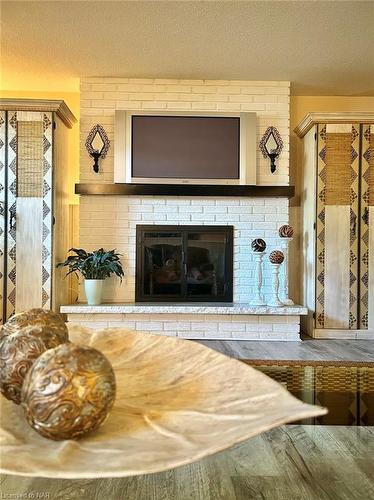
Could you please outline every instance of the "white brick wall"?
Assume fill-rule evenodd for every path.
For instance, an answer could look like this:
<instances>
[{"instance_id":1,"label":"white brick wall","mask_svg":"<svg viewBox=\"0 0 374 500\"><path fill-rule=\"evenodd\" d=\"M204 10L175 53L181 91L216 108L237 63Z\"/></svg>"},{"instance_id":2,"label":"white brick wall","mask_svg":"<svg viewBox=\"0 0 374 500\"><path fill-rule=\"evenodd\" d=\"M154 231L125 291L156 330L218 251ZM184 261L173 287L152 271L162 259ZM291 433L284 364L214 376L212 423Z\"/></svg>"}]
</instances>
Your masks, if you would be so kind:
<instances>
[{"instance_id":1,"label":"white brick wall","mask_svg":"<svg viewBox=\"0 0 374 500\"><path fill-rule=\"evenodd\" d=\"M253 238L260 237L264 238L268 245L268 251L279 247L278 227L288 221L288 200L283 198L221 198L213 199L178 197L173 198L151 197L102 197L82 196L80 208L80 225L81 245L89 251L104 246L109 249L115 248L124 255L123 260L126 270L126 277L121 286L115 278L105 282L104 293L104 302L133 302L135 298L135 241L137 224L179 224L234 225L234 302L248 302L253 289L254 265L250 248L250 243ZM264 273L264 295L269 298L270 290L270 268L265 258ZM84 295L79 298L84 302Z\"/></svg>"},{"instance_id":2,"label":"white brick wall","mask_svg":"<svg viewBox=\"0 0 374 500\"><path fill-rule=\"evenodd\" d=\"M282 316L234 315L205 315L171 314L68 314L69 323L98 329L116 327L126 328L145 333L149 333L193 339L245 340L275 340L296 341L300 340L299 331L300 316Z\"/></svg>"},{"instance_id":3,"label":"white brick wall","mask_svg":"<svg viewBox=\"0 0 374 500\"><path fill-rule=\"evenodd\" d=\"M264 185L287 185L289 181L289 82L278 82L210 80L134 79L120 78L83 78L81 82L81 129L80 182L113 182L114 152L114 113L116 109L189 110L255 111L257 115L257 144L269 124L276 126L282 136L284 149L278 161L276 174L270 174L269 163L257 150L257 183ZM262 237L267 241L269 251L277 247L277 228L288 221L288 199L230 198L206 199L202 198L112 197L82 197L80 208L80 245L90 250L102 247L115 248L122 253L127 275L121 287L116 280L108 280L105 284L105 302L133 301L135 296L135 224L229 224L235 226L234 241L234 300L238 302L248 302L252 290L253 264L249 244L254 237ZM87 135L96 122L103 125L111 142L111 147L98 175L92 172L92 159L88 155L84 145ZM265 265L264 280L264 292L267 297L270 291L269 268Z\"/></svg>"},{"instance_id":4,"label":"white brick wall","mask_svg":"<svg viewBox=\"0 0 374 500\"><path fill-rule=\"evenodd\" d=\"M253 111L257 113L257 144L268 126L273 125L278 128L284 143L284 148L277 163L278 167L276 174L270 174L269 159L264 159L257 149L257 183L264 185L287 185L289 181L289 106L290 82L272 81L264 82L256 81L200 80L132 79L122 78L82 78L81 83L81 118L80 122L81 142L80 182L113 182L114 158L114 113L116 109L127 110L140 109L147 110L167 110L226 111L230 112ZM101 172L97 174L92 173L92 159L88 156L84 144L90 130L95 123L102 123L112 144L107 157L103 163Z\"/></svg>"}]
</instances>

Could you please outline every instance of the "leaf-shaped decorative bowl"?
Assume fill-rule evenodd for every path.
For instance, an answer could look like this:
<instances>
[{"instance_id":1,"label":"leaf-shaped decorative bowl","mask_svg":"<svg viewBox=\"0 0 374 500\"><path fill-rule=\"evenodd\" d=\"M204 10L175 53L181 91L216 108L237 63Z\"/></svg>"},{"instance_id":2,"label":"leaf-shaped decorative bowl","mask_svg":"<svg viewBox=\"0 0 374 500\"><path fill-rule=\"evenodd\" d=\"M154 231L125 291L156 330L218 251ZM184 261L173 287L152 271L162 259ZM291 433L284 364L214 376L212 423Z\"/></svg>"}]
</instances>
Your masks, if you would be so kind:
<instances>
[{"instance_id":1,"label":"leaf-shaped decorative bowl","mask_svg":"<svg viewBox=\"0 0 374 500\"><path fill-rule=\"evenodd\" d=\"M79 478L122 477L163 471L198 460L282 424L304 418L326 414L325 409L303 403L292 396L279 384L253 368L194 342L170 337L138 333L122 329L90 330L80 327L71 327L69 333L70 341L100 349L112 363L117 381L117 394L114 406L108 418L100 429L78 440L52 441L40 436L26 423L22 408L1 397L1 417L0 436L1 456L0 471L4 473L55 478Z\"/></svg>"}]
</instances>

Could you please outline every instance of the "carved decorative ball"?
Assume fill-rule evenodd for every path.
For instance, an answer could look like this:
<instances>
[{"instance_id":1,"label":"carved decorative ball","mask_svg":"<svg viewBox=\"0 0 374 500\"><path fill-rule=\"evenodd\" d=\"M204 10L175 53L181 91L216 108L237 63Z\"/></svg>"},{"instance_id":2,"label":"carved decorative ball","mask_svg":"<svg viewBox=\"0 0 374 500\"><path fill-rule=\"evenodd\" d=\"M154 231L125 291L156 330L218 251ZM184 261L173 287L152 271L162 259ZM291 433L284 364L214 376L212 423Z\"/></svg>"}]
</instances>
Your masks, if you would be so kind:
<instances>
[{"instance_id":1,"label":"carved decorative ball","mask_svg":"<svg viewBox=\"0 0 374 500\"><path fill-rule=\"evenodd\" d=\"M284 260L284 253L279 250L275 250L271 252L269 256L269 259L272 264L282 264L282 263Z\"/></svg>"},{"instance_id":2,"label":"carved decorative ball","mask_svg":"<svg viewBox=\"0 0 374 500\"><path fill-rule=\"evenodd\" d=\"M102 353L93 348L71 344L63 344L42 354L29 371L25 379L22 391L22 405L29 424L39 433L45 437L56 440L71 439L79 437L98 428L105 420L114 403L116 391L116 385L114 372L110 363Z\"/></svg>"},{"instance_id":3,"label":"carved decorative ball","mask_svg":"<svg viewBox=\"0 0 374 500\"><path fill-rule=\"evenodd\" d=\"M282 238L292 238L294 233L292 226L285 224L286 225L282 225L279 229L279 236Z\"/></svg>"},{"instance_id":4,"label":"carved decorative ball","mask_svg":"<svg viewBox=\"0 0 374 500\"><path fill-rule=\"evenodd\" d=\"M53 348L68 340L64 337L62 338L55 334L49 335L47 328L37 327L26 327L13 334L4 336L0 340L0 392L7 398L17 404L21 403L21 391L25 376L30 369L37 358L48 349Z\"/></svg>"},{"instance_id":5,"label":"carved decorative ball","mask_svg":"<svg viewBox=\"0 0 374 500\"><path fill-rule=\"evenodd\" d=\"M47 349L50 349L56 347L61 344L69 342L68 332L67 328L65 324L58 325L42 325L38 323L37 324L26 326L20 329L19 332L28 335L40 338L44 341Z\"/></svg>"},{"instance_id":6,"label":"carved decorative ball","mask_svg":"<svg viewBox=\"0 0 374 500\"><path fill-rule=\"evenodd\" d=\"M39 308L35 308L15 315L6 322L2 327L1 332L1 336L12 334L27 326L36 325L43 327L48 326L49 330L61 334L68 335L68 330L64 321L63 317L59 314L49 310L44 310Z\"/></svg>"},{"instance_id":7,"label":"carved decorative ball","mask_svg":"<svg viewBox=\"0 0 374 500\"><path fill-rule=\"evenodd\" d=\"M255 239L254 239L251 244L252 250L255 252L264 252L266 248L266 243L263 239L259 238Z\"/></svg>"}]
</instances>

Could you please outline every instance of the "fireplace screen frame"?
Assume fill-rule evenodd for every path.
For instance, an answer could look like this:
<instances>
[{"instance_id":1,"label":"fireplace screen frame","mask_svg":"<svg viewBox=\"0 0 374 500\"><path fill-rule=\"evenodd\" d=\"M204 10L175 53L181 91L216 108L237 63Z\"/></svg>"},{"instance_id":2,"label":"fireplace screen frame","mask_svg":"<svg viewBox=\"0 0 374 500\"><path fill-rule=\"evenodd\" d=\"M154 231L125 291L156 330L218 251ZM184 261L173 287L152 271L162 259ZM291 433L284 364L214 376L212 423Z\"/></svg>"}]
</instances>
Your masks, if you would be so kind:
<instances>
[{"instance_id":1,"label":"fireplace screen frame","mask_svg":"<svg viewBox=\"0 0 374 500\"><path fill-rule=\"evenodd\" d=\"M140 224L136 226L136 271L135 298L136 302L146 302L163 303L167 302L198 303L204 302L227 303L233 302L233 251L234 227L229 225L142 225ZM187 293L187 264L184 259L187 255L188 241L187 239L188 233L197 233L222 232L225 236L225 251L224 294L215 298L210 295L193 295L189 296ZM144 284L145 276L143 263L145 262L145 249L144 240L145 234L150 232L177 232L182 234L182 250L181 273L181 290L180 294L166 295L167 294L149 296L144 293Z\"/></svg>"}]
</instances>

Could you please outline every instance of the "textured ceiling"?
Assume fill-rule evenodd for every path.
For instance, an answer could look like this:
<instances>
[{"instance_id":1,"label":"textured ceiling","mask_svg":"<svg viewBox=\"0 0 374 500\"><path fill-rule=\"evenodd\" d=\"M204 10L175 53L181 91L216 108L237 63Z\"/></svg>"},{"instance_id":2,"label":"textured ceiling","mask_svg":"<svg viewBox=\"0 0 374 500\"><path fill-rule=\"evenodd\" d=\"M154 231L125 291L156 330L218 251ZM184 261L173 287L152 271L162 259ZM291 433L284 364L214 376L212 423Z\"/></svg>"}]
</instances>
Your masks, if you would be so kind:
<instances>
[{"instance_id":1,"label":"textured ceiling","mask_svg":"<svg viewBox=\"0 0 374 500\"><path fill-rule=\"evenodd\" d=\"M1 53L2 85L4 89L77 90L78 78L85 76L107 76L215 79L290 80L292 84L292 93L297 95L374 95L374 1L291 2L281 1L189 2L154 1L150 2L65 1L21 2L1 2Z\"/></svg>"}]
</instances>

